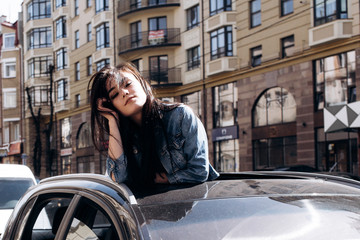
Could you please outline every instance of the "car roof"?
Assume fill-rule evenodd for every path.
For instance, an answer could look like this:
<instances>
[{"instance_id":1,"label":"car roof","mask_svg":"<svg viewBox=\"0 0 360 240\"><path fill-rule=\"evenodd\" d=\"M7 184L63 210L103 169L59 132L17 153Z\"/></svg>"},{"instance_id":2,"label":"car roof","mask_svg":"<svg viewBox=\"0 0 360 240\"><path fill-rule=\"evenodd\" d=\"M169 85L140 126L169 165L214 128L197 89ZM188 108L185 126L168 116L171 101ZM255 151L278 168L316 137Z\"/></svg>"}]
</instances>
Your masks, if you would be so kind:
<instances>
[{"instance_id":1,"label":"car roof","mask_svg":"<svg viewBox=\"0 0 360 240\"><path fill-rule=\"evenodd\" d=\"M343 195L350 194L360 195L360 182L353 180L340 177L322 174L289 172L269 172L245 172L234 174L223 174L218 180L197 184L159 185L151 190L138 192L132 191L124 184L119 184L112 181L109 177L98 174L71 174L52 177L40 181L40 185L56 184L57 186L62 185L66 185L70 188L82 188L98 190L97 183L112 189L121 194L127 202L133 205L158 205L176 202L223 198L271 196L281 196L319 194L330 194L334 195L339 194Z\"/></svg>"},{"instance_id":2,"label":"car roof","mask_svg":"<svg viewBox=\"0 0 360 240\"><path fill-rule=\"evenodd\" d=\"M25 179L23 178L28 178L32 179L35 184L36 182L36 180L33 173L30 168L25 165L15 164L0 164L0 178L20 178Z\"/></svg>"}]
</instances>

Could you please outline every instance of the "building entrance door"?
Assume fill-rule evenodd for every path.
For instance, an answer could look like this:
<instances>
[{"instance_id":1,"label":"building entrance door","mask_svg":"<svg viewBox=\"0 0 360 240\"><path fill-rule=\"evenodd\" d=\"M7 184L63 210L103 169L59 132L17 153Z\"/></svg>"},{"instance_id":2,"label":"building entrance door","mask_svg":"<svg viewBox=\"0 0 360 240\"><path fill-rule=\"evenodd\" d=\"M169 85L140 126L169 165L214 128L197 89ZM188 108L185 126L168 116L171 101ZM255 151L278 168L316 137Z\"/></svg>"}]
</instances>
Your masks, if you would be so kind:
<instances>
[{"instance_id":1,"label":"building entrance door","mask_svg":"<svg viewBox=\"0 0 360 240\"><path fill-rule=\"evenodd\" d=\"M349 154L349 145L348 141L343 140L345 141L337 141L331 142L327 144L328 155L327 168L330 172L352 172L350 161L351 154Z\"/></svg>"}]
</instances>

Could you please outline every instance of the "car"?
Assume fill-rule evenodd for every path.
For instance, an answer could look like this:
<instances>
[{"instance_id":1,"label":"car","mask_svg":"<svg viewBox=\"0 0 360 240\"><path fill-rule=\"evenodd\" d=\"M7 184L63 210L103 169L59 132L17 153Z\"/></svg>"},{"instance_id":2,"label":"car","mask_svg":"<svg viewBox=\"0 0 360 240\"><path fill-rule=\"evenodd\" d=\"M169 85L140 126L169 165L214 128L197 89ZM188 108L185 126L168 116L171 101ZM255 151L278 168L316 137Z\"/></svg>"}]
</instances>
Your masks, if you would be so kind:
<instances>
[{"instance_id":1,"label":"car","mask_svg":"<svg viewBox=\"0 0 360 240\"><path fill-rule=\"evenodd\" d=\"M198 184L185 184L175 185L161 184L145 191L131 191L126 185L113 182L108 176L95 174L72 174L53 177L41 180L39 184L29 189L19 201L8 223L3 240L88 239L112 240L129 239L299 239L360 239L360 183L354 180L340 177L313 173L291 172L270 172L244 172L233 174L222 174L218 179ZM46 216L50 224L46 227L40 227L41 214Z\"/></svg>"},{"instance_id":2,"label":"car","mask_svg":"<svg viewBox=\"0 0 360 240\"><path fill-rule=\"evenodd\" d=\"M36 184L35 178L30 168L25 165L13 164L0 164L0 239L5 229L6 224L16 204L22 195L26 192L28 188Z\"/></svg>"}]
</instances>

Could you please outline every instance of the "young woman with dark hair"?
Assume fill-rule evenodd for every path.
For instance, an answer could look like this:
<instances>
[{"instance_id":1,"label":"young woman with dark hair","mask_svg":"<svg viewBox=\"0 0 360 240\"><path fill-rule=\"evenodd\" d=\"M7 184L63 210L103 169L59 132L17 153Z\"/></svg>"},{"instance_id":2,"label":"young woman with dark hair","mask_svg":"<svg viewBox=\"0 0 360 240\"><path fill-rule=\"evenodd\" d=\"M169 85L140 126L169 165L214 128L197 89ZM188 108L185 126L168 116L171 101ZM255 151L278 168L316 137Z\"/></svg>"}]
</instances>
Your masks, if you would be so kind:
<instances>
[{"instance_id":1,"label":"young woman with dark hair","mask_svg":"<svg viewBox=\"0 0 360 240\"><path fill-rule=\"evenodd\" d=\"M100 151L102 143L108 138L109 142L107 163L106 161L107 174L116 182L124 182L133 187L147 187L157 183L197 183L215 179L219 175L210 164L208 158L208 145L206 132L201 122L189 107L181 103L168 104L161 101L155 97L149 84L131 63L123 63L115 67L105 67L93 75L88 85L91 90L91 115L92 137L96 148Z\"/></svg>"}]
</instances>

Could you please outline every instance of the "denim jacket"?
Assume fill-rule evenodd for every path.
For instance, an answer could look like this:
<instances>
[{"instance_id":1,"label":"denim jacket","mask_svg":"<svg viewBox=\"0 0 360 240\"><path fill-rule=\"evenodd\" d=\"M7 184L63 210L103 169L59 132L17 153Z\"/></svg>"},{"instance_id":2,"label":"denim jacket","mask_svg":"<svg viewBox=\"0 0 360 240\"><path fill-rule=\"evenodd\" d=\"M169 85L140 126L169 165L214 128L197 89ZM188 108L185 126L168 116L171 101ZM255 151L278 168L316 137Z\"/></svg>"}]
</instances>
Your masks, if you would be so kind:
<instances>
[{"instance_id":1,"label":"denim jacket","mask_svg":"<svg viewBox=\"0 0 360 240\"><path fill-rule=\"evenodd\" d=\"M155 127L154 132L157 149L157 153L166 173L168 180L171 184L176 183L194 183L203 182L209 180L215 180L219 175L209 162L208 155L208 145L207 136L203 124L189 107L185 105L181 105L170 111L162 111L161 116L161 123ZM123 154L115 161L108 157L106 162L107 174L113 173L116 181L120 183L125 181L127 177L127 157ZM135 149L134 152L136 160L140 159L142 154Z\"/></svg>"}]
</instances>

